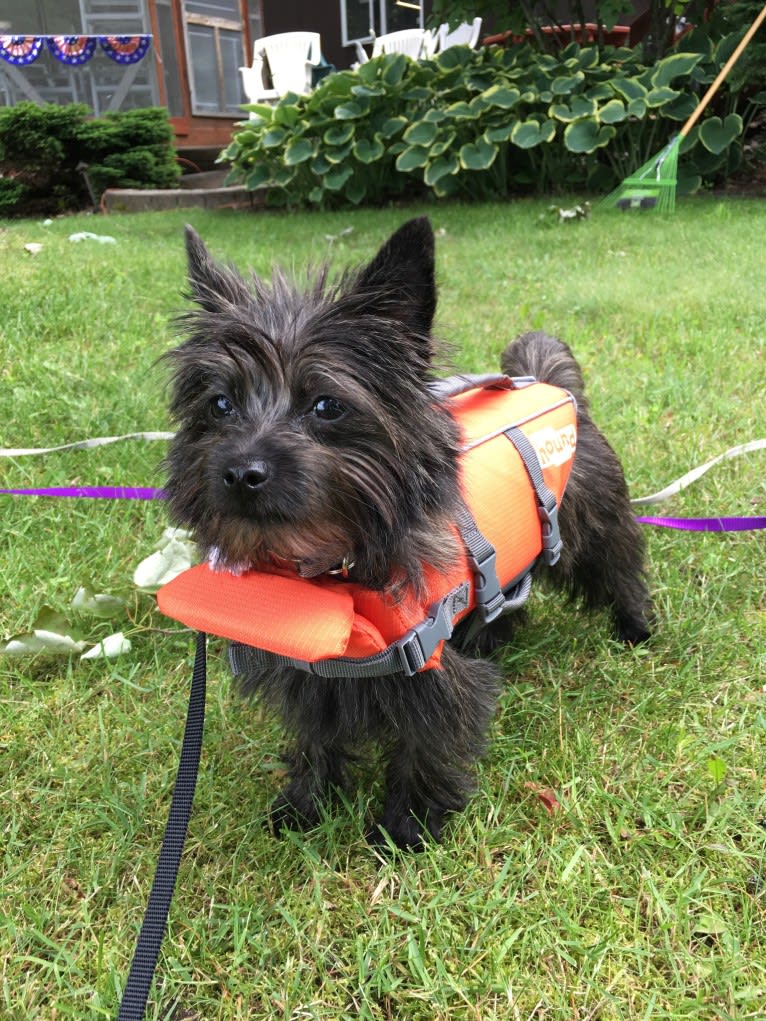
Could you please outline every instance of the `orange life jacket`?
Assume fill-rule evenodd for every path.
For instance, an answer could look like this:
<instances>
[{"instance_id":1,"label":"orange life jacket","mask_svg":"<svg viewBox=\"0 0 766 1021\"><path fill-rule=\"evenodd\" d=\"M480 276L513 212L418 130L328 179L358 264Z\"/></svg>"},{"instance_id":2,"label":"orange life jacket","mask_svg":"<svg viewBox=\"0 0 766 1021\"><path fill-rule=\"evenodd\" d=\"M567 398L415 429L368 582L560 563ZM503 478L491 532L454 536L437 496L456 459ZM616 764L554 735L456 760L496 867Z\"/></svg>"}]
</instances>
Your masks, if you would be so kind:
<instances>
[{"instance_id":1,"label":"orange life jacket","mask_svg":"<svg viewBox=\"0 0 766 1021\"><path fill-rule=\"evenodd\" d=\"M373 676L401 671L408 675L439 665L442 647L457 624L473 612L479 627L524 601L529 591L531 570L538 558L554 564L561 548L556 512L567 482L576 445L576 405L568 391L528 378L493 376L456 376L433 385L435 396L445 399L461 430L460 474L465 509L456 524L465 552L446 575L426 565L427 598L397 597L367 589L349 579L310 578L253 570L237 576L200 564L182 573L157 593L161 612L197 630L217 635L259 651L264 661L284 662L324 677Z\"/></svg>"}]
</instances>

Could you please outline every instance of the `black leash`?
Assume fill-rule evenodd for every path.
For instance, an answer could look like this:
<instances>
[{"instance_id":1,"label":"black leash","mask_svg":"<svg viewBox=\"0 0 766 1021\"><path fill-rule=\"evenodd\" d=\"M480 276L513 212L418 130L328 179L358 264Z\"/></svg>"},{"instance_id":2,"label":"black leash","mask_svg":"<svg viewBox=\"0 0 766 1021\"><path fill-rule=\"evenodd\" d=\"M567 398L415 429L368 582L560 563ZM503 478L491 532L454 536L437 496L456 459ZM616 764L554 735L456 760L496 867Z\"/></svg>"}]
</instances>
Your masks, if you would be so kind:
<instances>
[{"instance_id":1,"label":"black leash","mask_svg":"<svg viewBox=\"0 0 766 1021\"><path fill-rule=\"evenodd\" d=\"M206 673L206 634L198 633L187 717L178 770L159 858L147 906L117 1018L117 1021L142 1021L166 925L175 886L194 796L204 728Z\"/></svg>"}]
</instances>

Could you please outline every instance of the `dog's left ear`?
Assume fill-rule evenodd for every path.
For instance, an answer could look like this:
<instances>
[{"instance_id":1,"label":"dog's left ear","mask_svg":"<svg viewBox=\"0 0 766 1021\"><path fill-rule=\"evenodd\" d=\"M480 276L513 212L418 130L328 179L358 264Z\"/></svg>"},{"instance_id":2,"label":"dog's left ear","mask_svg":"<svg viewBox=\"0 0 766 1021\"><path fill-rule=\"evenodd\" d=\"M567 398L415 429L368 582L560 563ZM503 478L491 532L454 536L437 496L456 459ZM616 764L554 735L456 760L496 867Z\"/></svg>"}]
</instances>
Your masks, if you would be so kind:
<instances>
[{"instance_id":1,"label":"dog's left ear","mask_svg":"<svg viewBox=\"0 0 766 1021\"><path fill-rule=\"evenodd\" d=\"M366 295L365 311L382 317L398 320L414 332L426 336L430 334L436 306L436 291L434 271L434 235L429 219L424 216L408 220L384 244L373 259L360 273L354 291Z\"/></svg>"},{"instance_id":2,"label":"dog's left ear","mask_svg":"<svg viewBox=\"0 0 766 1021\"><path fill-rule=\"evenodd\" d=\"M193 228L188 223L184 230L188 262L188 273L191 290L190 298L208 312L222 312L228 306L237 306L248 300L249 293L243 280L236 272L215 262L202 240Z\"/></svg>"}]
</instances>

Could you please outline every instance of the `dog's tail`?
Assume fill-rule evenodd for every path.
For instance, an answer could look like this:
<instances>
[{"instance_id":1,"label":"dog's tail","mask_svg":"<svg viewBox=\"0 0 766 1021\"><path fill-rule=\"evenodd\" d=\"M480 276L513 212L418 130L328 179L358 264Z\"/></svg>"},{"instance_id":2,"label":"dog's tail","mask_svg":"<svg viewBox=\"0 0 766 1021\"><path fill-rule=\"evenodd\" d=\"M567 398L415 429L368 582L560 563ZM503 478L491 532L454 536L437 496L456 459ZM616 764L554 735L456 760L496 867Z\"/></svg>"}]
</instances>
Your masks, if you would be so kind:
<instances>
[{"instance_id":1,"label":"dog's tail","mask_svg":"<svg viewBox=\"0 0 766 1021\"><path fill-rule=\"evenodd\" d=\"M501 357L501 369L508 376L533 376L539 381L562 387L572 393L581 409L585 409L586 403L582 373L569 347L562 341L541 331L536 331L523 334L510 343Z\"/></svg>"}]
</instances>

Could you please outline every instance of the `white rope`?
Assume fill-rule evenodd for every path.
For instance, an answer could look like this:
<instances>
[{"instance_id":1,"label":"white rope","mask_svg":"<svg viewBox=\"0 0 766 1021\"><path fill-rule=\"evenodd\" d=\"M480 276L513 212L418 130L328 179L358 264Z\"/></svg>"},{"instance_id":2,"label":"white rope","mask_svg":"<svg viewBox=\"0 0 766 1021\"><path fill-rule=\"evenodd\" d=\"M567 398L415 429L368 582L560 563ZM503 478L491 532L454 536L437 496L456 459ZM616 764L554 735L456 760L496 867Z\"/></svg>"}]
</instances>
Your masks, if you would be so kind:
<instances>
[{"instance_id":1,"label":"white rope","mask_svg":"<svg viewBox=\"0 0 766 1021\"><path fill-rule=\"evenodd\" d=\"M654 504L661 502L678 493L696 481L715 465L723 461L760 449L766 449L766 439L758 439L731 448L704 464L693 469L661 490L651 495L631 500L631 504L636 505Z\"/></svg>"},{"instance_id":2,"label":"white rope","mask_svg":"<svg viewBox=\"0 0 766 1021\"><path fill-rule=\"evenodd\" d=\"M48 448L0 448L0 457L17 457L35 455L41 455L68 450L89 449L98 447L125 440L141 440L150 441L169 440L173 438L174 433L168 432L139 432L119 436L99 437L83 440Z\"/></svg>"}]
</instances>

